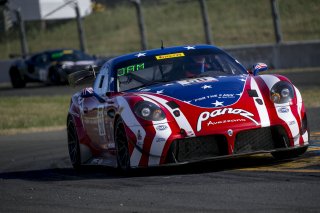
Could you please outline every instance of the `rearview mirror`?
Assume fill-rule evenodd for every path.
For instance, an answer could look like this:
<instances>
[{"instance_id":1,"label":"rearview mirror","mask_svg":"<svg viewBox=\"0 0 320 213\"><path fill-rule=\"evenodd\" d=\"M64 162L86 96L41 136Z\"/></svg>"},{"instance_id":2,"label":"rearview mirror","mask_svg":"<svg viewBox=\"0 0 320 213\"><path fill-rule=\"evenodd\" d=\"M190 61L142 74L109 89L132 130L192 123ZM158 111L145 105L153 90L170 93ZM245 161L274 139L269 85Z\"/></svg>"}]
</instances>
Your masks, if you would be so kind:
<instances>
[{"instance_id":1,"label":"rearview mirror","mask_svg":"<svg viewBox=\"0 0 320 213\"><path fill-rule=\"evenodd\" d=\"M262 72L268 70L268 68L267 64L263 63L256 63L258 64L254 64L252 68L249 72L255 76L260 72Z\"/></svg>"}]
</instances>

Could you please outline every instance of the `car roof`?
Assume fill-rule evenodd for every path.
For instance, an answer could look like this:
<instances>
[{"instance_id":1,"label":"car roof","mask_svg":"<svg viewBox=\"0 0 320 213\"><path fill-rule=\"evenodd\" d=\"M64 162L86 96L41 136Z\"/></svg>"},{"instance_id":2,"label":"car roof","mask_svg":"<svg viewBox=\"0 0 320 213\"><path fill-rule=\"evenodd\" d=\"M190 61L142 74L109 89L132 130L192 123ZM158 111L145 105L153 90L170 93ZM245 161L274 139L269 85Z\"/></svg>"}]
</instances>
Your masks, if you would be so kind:
<instances>
[{"instance_id":1,"label":"car roof","mask_svg":"<svg viewBox=\"0 0 320 213\"><path fill-rule=\"evenodd\" d=\"M142 56L141 54L145 54L143 56L147 56L160 55L174 53L183 52L187 51L191 49L211 49L218 52L222 52L222 50L212 45L187 45L183 46L178 46L161 48L156 49L148 50L141 51L128 54L119 56L114 58L109 61L114 64L121 63L121 62L137 58Z\"/></svg>"}]
</instances>

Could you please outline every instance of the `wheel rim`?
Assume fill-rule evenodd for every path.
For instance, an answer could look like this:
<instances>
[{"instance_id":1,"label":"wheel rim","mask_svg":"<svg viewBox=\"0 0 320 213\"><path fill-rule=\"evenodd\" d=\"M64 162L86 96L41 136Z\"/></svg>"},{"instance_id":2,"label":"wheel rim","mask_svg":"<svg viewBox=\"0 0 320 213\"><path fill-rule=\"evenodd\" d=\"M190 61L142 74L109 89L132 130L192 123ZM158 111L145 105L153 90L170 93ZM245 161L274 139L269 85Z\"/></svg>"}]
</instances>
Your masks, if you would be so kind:
<instances>
[{"instance_id":1,"label":"wheel rim","mask_svg":"<svg viewBox=\"0 0 320 213\"><path fill-rule=\"evenodd\" d=\"M117 129L116 132L117 153L117 155L118 163L121 169L128 169L129 167L129 152L127 142L126 134L124 128L122 124L119 124Z\"/></svg>"},{"instance_id":2,"label":"wheel rim","mask_svg":"<svg viewBox=\"0 0 320 213\"><path fill-rule=\"evenodd\" d=\"M78 159L78 148L77 137L75 131L75 129L72 123L70 122L69 121L68 130L68 148L71 162L73 163L71 164L76 164Z\"/></svg>"}]
</instances>

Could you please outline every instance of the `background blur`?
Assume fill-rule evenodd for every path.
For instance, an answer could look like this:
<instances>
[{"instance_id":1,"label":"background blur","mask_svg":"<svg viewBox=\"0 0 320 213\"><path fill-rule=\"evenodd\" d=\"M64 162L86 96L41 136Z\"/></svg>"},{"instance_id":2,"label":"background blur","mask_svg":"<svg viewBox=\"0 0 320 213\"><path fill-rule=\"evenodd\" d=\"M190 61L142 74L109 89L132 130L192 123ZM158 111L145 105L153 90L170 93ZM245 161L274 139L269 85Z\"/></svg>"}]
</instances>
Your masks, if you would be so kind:
<instances>
[{"instance_id":1,"label":"background blur","mask_svg":"<svg viewBox=\"0 0 320 213\"><path fill-rule=\"evenodd\" d=\"M218 46L228 46L248 44L261 44L272 43L276 42L273 24L270 0L207 0L206 2L213 43ZM130 0L97 0L92 2L92 13L82 18L87 52L102 56L111 56L134 51L139 51L141 47L139 30L135 6ZM198 0L142 0L141 5L144 18L148 48L158 48L163 40L166 46L200 43L206 43L200 7ZM315 40L320 39L320 0L277 0L278 5L281 31L284 42L295 41ZM30 53L36 52L47 49L60 48L72 48L79 49L79 43L76 19L64 19L62 20L36 21L26 21L25 25L27 42ZM20 44L18 26L14 21L12 26L0 31L0 59L7 59L11 55L20 54ZM6 19L2 17L0 25L4 27Z\"/></svg>"}]
</instances>

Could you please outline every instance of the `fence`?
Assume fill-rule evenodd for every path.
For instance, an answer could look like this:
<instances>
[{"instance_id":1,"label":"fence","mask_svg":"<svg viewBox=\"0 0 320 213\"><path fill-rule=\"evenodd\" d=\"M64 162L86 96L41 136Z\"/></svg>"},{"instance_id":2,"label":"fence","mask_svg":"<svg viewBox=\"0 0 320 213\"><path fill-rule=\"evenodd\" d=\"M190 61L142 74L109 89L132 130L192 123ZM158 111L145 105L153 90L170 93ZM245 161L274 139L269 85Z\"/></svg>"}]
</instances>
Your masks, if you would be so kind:
<instances>
[{"instance_id":1,"label":"fence","mask_svg":"<svg viewBox=\"0 0 320 213\"><path fill-rule=\"evenodd\" d=\"M320 0L254 0L160 0L136 0L132 1L126 0L118 1L112 5L106 0L96 1L104 4L103 11L97 12L83 20L83 24L87 49L89 53L101 55L114 55L149 48L159 48L163 39L165 46L199 43L213 43L219 46L227 46L245 44L261 44L291 41L313 40L320 39L320 21L317 15L320 9ZM33 52L60 47L73 48L79 49L78 33L76 20L66 20L54 22L47 22L47 29L41 29L41 23L25 23L29 51ZM0 36L0 58L7 58L9 54L20 53L19 35L16 26Z\"/></svg>"}]
</instances>

